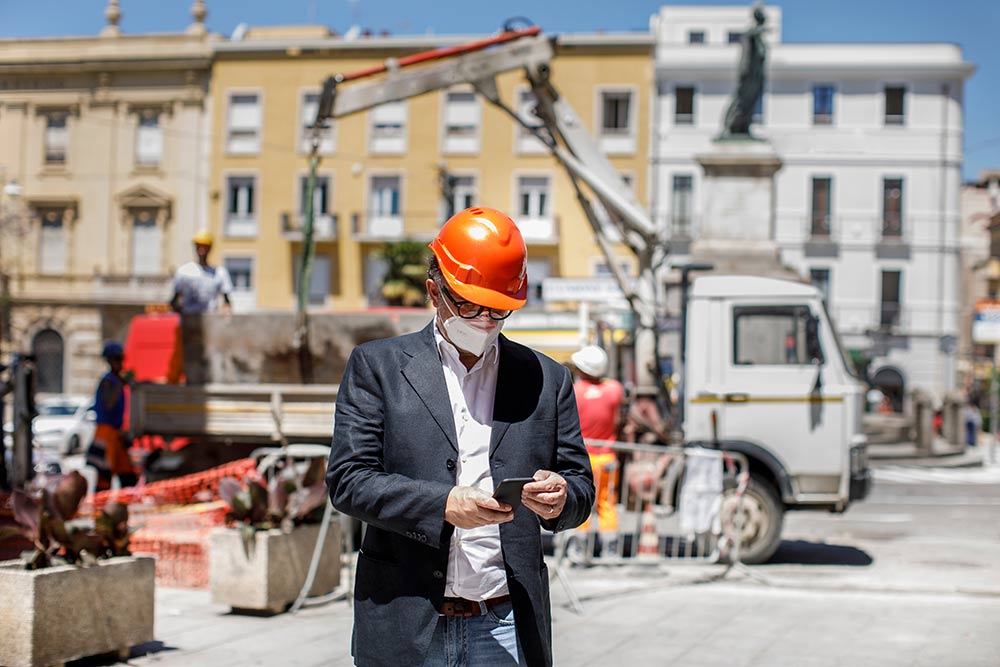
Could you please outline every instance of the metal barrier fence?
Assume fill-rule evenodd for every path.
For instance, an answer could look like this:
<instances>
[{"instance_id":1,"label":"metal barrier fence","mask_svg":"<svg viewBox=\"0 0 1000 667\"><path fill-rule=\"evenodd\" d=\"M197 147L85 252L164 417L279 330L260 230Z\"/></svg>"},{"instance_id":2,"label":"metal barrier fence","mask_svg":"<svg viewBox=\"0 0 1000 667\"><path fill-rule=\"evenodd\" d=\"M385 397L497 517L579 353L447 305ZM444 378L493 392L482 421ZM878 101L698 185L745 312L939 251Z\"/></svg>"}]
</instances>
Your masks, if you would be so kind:
<instances>
[{"instance_id":1,"label":"metal barrier fence","mask_svg":"<svg viewBox=\"0 0 1000 667\"><path fill-rule=\"evenodd\" d=\"M590 519L579 528L557 534L554 538L555 575L564 587L575 610L582 611L582 606L568 579L567 565L656 565L688 563L725 563L727 567L720 577L740 565L740 550L744 525L743 497L749 478L749 462L741 453L698 447L659 446L619 442L588 441L597 497Z\"/></svg>"}]
</instances>

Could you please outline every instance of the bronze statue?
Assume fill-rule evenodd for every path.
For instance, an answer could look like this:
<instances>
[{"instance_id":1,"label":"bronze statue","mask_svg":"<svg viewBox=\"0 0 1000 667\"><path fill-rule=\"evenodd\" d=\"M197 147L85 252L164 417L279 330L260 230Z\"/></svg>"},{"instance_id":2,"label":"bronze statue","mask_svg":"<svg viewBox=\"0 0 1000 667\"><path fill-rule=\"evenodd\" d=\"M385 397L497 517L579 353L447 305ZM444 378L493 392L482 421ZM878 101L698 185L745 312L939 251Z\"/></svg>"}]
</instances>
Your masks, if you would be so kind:
<instances>
[{"instance_id":1,"label":"bronze statue","mask_svg":"<svg viewBox=\"0 0 1000 667\"><path fill-rule=\"evenodd\" d=\"M753 10L754 24L742 36L742 54L739 69L738 87L731 100L725 116L722 138L751 138L750 127L753 113L762 94L765 77L765 65L767 48L763 38L765 18L763 8L759 4Z\"/></svg>"}]
</instances>

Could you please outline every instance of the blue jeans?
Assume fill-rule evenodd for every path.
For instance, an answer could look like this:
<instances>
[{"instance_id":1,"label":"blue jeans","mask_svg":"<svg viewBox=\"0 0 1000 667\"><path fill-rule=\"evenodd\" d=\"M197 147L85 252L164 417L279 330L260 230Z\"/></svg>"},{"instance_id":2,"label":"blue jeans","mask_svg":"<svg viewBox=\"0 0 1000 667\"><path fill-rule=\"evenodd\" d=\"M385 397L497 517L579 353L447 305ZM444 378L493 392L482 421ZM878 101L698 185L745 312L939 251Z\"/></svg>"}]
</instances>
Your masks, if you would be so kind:
<instances>
[{"instance_id":1,"label":"blue jeans","mask_svg":"<svg viewBox=\"0 0 1000 667\"><path fill-rule=\"evenodd\" d=\"M486 614L466 618L440 616L430 645L424 667L501 667L525 664L517 643L512 603L506 602L489 609Z\"/></svg>"}]
</instances>

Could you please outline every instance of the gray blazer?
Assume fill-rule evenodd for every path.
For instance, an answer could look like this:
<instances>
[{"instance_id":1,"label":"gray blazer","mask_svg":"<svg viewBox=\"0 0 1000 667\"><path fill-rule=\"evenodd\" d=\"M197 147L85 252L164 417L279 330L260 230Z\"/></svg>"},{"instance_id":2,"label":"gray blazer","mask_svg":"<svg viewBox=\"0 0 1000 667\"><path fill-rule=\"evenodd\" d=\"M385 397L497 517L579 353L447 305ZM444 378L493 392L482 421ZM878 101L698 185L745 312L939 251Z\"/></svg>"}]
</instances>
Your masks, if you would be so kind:
<instances>
[{"instance_id":1,"label":"gray blazer","mask_svg":"<svg viewBox=\"0 0 1000 667\"><path fill-rule=\"evenodd\" d=\"M364 667L410 667L423 664L438 618L436 608L443 599L452 526L444 521L446 499L456 480L457 439L440 357L435 342L432 323L418 333L364 343L352 352L338 393L335 426L326 480L334 507L369 524L357 563L352 650L357 665ZM560 473L568 482L568 498L561 516L545 522L524 506L516 510L514 521L500 525L501 543L519 643L529 665L551 665L551 619L548 573L542 557L540 525L553 532L576 527L588 517L595 495L589 459L582 440L572 382L567 370L546 356L500 336L499 362L490 456L494 485L509 477L531 477L538 468Z\"/></svg>"}]
</instances>

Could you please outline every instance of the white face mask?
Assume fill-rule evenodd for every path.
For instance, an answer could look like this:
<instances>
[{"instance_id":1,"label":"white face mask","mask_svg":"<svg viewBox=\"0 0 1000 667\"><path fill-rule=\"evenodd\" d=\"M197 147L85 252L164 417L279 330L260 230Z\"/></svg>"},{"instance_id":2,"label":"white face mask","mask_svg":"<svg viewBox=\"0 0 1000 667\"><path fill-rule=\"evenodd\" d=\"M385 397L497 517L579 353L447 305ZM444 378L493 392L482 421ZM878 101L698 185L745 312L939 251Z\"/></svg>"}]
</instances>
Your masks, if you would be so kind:
<instances>
[{"instance_id":1,"label":"white face mask","mask_svg":"<svg viewBox=\"0 0 1000 667\"><path fill-rule=\"evenodd\" d=\"M503 322L481 316L473 319L463 319L452 311L451 305L446 302L446 307L454 314L443 322L443 327L451 342L458 348L479 358L499 335L503 327ZM447 302L448 298L442 294L441 298Z\"/></svg>"}]
</instances>

